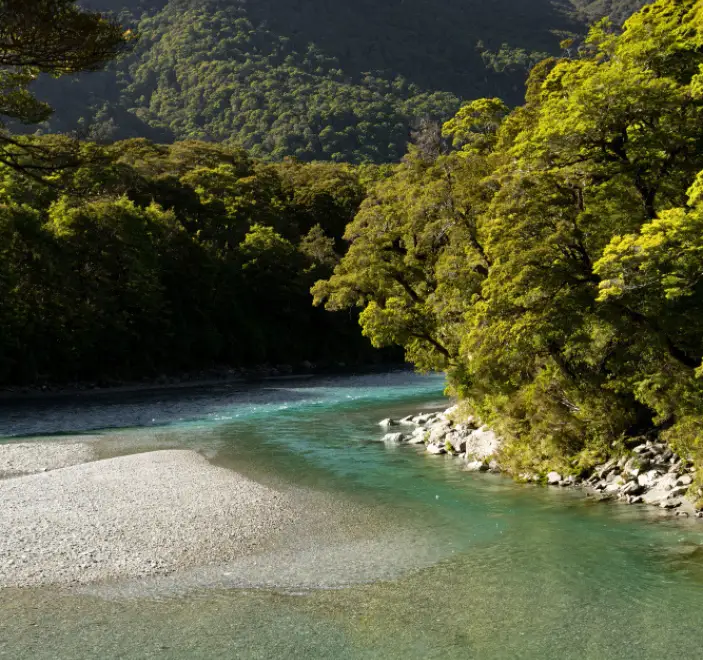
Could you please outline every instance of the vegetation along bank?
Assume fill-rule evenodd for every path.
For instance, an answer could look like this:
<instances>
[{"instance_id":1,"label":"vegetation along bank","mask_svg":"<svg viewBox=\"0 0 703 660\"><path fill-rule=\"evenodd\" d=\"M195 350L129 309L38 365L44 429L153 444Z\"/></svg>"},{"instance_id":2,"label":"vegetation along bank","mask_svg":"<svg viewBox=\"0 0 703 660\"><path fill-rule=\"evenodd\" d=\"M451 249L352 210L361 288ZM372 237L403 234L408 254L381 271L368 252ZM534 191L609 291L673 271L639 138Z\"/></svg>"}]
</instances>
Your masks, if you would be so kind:
<instances>
[{"instance_id":1,"label":"vegetation along bank","mask_svg":"<svg viewBox=\"0 0 703 660\"><path fill-rule=\"evenodd\" d=\"M370 347L400 347L419 370L445 371L464 412L490 426L502 440L501 462L513 474L585 475L647 439L700 466L703 462L703 6L702 0L657 0L631 16L624 26L600 20L584 40L566 38L556 55L540 60L530 72L523 104L515 107L494 96L464 103L450 119L436 124L428 112L401 163L380 165L385 158L354 153L351 164L262 160L291 152L274 150L255 159L238 145L189 140L166 145L140 138L83 142L61 135L18 136L9 130L19 121L45 127L52 109L30 92L39 73L58 75L99 69L115 55L137 46L116 22L83 11L67 0L34 4L8 0L0 11L0 114L9 119L0 130L0 380L5 383L137 376L223 364L234 366L373 359ZM145 82L173 83L161 67L131 70ZM152 110L166 110L178 97L166 92ZM323 150L291 153L306 161L328 153ZM18 30L17 17L37 25L36 31ZM58 39L58 51L41 52L49 37ZM310 308L309 289L317 302L336 315ZM181 135L216 139L193 131ZM365 339L352 328L358 319ZM344 159L338 149L329 160Z\"/></svg>"}]
</instances>

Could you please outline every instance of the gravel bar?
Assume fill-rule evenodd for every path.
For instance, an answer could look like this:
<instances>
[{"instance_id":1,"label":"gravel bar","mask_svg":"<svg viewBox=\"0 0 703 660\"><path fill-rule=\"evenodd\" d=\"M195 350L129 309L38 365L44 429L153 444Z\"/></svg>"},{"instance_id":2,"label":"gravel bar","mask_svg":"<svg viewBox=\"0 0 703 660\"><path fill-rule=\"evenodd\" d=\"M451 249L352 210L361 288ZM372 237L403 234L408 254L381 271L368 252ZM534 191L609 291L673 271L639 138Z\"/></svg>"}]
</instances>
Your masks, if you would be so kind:
<instances>
[{"instance_id":1,"label":"gravel bar","mask_svg":"<svg viewBox=\"0 0 703 660\"><path fill-rule=\"evenodd\" d=\"M238 559L260 549L266 539L290 526L298 517L291 497L223 468L214 466L196 452L185 450L168 450L127 456L67 467L49 472L0 481L0 586L29 586L43 584L86 584L107 579L169 574L179 569Z\"/></svg>"},{"instance_id":2,"label":"gravel bar","mask_svg":"<svg viewBox=\"0 0 703 660\"><path fill-rule=\"evenodd\" d=\"M0 444L0 479L38 473L88 462L95 458L94 448L85 442L77 443L43 442L37 442Z\"/></svg>"}]
</instances>

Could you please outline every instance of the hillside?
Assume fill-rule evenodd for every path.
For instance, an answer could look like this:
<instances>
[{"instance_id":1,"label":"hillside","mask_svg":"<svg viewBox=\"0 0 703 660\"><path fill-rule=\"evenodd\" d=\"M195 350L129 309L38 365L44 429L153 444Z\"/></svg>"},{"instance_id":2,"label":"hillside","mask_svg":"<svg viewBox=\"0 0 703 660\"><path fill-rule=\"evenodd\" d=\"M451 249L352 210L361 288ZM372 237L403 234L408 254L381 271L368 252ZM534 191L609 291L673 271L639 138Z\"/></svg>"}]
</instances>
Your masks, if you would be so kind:
<instances>
[{"instance_id":1,"label":"hillside","mask_svg":"<svg viewBox=\"0 0 703 660\"><path fill-rule=\"evenodd\" d=\"M142 136L159 141L190 138L230 142L247 147L255 156L381 162L397 160L404 153L411 128L423 118L446 119L454 113L463 99L498 95L513 104L520 100L527 68L547 53L557 53L561 37L583 32L585 22L608 11L621 20L638 0L555 3L551 0L497 0L487 3L476 0L388 0L382 4L368 0L346 1L218 0L91 0L91 8L111 12L142 35L137 47L104 73L86 75L69 81L41 80L38 92L58 109L54 118L40 130L72 132L101 142Z\"/></svg>"}]
</instances>

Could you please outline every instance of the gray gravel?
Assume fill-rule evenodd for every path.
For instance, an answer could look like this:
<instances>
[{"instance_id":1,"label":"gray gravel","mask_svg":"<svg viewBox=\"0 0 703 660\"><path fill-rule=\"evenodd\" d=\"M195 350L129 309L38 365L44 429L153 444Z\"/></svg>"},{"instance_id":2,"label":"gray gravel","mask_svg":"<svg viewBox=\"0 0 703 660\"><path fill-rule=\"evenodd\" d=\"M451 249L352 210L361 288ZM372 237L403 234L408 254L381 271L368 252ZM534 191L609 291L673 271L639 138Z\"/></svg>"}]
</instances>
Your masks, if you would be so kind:
<instances>
[{"instance_id":1,"label":"gray gravel","mask_svg":"<svg viewBox=\"0 0 703 660\"><path fill-rule=\"evenodd\" d=\"M44 442L35 441L30 443L20 443L0 444L0 479L38 473L88 462L94 459L95 455L94 449L86 442L76 443Z\"/></svg>"},{"instance_id":2,"label":"gray gravel","mask_svg":"<svg viewBox=\"0 0 703 660\"><path fill-rule=\"evenodd\" d=\"M234 560L259 549L271 535L286 528L296 519L295 508L290 497L226 469L213 466L197 453L185 450L169 450L116 458L0 481L0 586L26 586L49 583L84 584L106 579L164 574L183 568Z\"/></svg>"}]
</instances>

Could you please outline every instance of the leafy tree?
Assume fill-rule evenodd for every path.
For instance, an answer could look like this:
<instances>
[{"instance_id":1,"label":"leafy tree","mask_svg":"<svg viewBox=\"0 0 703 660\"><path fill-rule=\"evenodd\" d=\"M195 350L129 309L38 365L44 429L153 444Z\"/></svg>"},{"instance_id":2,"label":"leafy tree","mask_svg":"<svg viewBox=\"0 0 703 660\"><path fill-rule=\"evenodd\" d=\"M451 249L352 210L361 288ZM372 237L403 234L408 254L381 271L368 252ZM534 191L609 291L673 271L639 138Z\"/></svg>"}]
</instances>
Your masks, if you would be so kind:
<instances>
[{"instance_id":1,"label":"leafy tree","mask_svg":"<svg viewBox=\"0 0 703 660\"><path fill-rule=\"evenodd\" d=\"M0 116L26 123L38 123L47 119L52 111L48 104L38 100L29 90L29 86L40 73L58 76L99 69L119 52L128 39L119 25L98 13L81 10L73 0L4 0L0 6ZM0 120L0 162L11 167L28 168L30 172L40 173L52 165L37 163L35 148L11 137ZM34 151L33 158L26 160L27 151Z\"/></svg>"},{"instance_id":2,"label":"leafy tree","mask_svg":"<svg viewBox=\"0 0 703 660\"><path fill-rule=\"evenodd\" d=\"M576 470L635 435L654 429L703 462L703 389L699 378L703 356L700 227L703 97L700 92L702 23L700 4L691 0L659 0L629 19L621 32L605 20L593 27L577 59L546 60L531 72L524 105L508 114L500 102L491 98L467 104L442 130L454 148L414 149L390 179L378 183L346 234L352 245L328 280L317 283L312 292L331 309L360 305L362 330L377 344L398 343L420 368L448 369L453 388L481 418L497 427L507 439L504 458L516 468Z\"/></svg>"}]
</instances>

